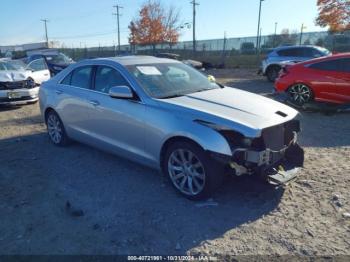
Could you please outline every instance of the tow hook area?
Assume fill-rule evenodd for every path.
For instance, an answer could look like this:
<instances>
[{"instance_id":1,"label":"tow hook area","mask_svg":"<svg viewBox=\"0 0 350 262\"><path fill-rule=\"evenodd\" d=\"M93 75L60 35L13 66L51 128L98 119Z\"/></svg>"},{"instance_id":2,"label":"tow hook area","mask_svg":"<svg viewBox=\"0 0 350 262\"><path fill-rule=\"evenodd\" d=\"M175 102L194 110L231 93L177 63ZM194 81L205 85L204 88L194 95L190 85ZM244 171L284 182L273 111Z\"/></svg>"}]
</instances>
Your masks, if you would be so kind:
<instances>
[{"instance_id":1,"label":"tow hook area","mask_svg":"<svg viewBox=\"0 0 350 262\"><path fill-rule=\"evenodd\" d=\"M271 184L277 186L286 184L296 178L298 172L303 165L304 161L304 150L296 143L288 148L286 152L284 161L276 167L272 167L266 170L267 177L267 181Z\"/></svg>"},{"instance_id":2,"label":"tow hook area","mask_svg":"<svg viewBox=\"0 0 350 262\"><path fill-rule=\"evenodd\" d=\"M295 179L300 168L294 168L289 170L285 170L283 166L281 164L278 168L274 168L273 170L273 174L268 175L267 178L268 183L272 184L277 186L286 184L291 181Z\"/></svg>"}]
</instances>

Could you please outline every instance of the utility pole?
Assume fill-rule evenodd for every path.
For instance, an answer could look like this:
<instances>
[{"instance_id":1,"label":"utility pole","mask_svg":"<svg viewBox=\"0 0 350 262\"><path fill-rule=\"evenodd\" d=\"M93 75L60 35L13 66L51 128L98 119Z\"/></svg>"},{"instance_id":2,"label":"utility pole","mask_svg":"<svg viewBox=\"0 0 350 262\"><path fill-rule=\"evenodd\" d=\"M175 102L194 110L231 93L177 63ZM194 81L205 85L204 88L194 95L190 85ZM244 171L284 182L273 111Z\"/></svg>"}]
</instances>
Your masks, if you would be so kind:
<instances>
[{"instance_id":1,"label":"utility pole","mask_svg":"<svg viewBox=\"0 0 350 262\"><path fill-rule=\"evenodd\" d=\"M222 58L222 62L220 63L224 64L225 63L226 51L227 39L226 35L226 31L224 32L223 47Z\"/></svg>"},{"instance_id":2,"label":"utility pole","mask_svg":"<svg viewBox=\"0 0 350 262\"><path fill-rule=\"evenodd\" d=\"M259 8L258 23L257 35L256 44L256 52L257 56L259 52L259 46L258 48L259 42L260 26L261 15L261 11L262 3L264 0L259 0Z\"/></svg>"},{"instance_id":3,"label":"utility pole","mask_svg":"<svg viewBox=\"0 0 350 262\"><path fill-rule=\"evenodd\" d=\"M262 29L260 26L259 39L258 46L260 52L261 48L261 44L262 34Z\"/></svg>"},{"instance_id":4,"label":"utility pole","mask_svg":"<svg viewBox=\"0 0 350 262\"><path fill-rule=\"evenodd\" d=\"M303 25L305 24L302 24L301 28L300 37L299 45L302 45L302 42L303 30L307 28Z\"/></svg>"},{"instance_id":5,"label":"utility pole","mask_svg":"<svg viewBox=\"0 0 350 262\"><path fill-rule=\"evenodd\" d=\"M117 26L118 42L118 49L119 55L121 51L120 40L120 28L119 17L121 16L120 13L120 9L124 7L117 5L112 6L115 8L116 8L116 13L113 13L113 15L115 15L117 19Z\"/></svg>"},{"instance_id":6,"label":"utility pole","mask_svg":"<svg viewBox=\"0 0 350 262\"><path fill-rule=\"evenodd\" d=\"M273 41L273 48L275 48L276 37L277 33L277 27L278 23L276 21L275 23L275 31Z\"/></svg>"},{"instance_id":7,"label":"utility pole","mask_svg":"<svg viewBox=\"0 0 350 262\"><path fill-rule=\"evenodd\" d=\"M49 20L47 19L41 19L42 22L44 22L45 31L46 45L48 49L49 47L48 32L47 29L47 22L49 22Z\"/></svg>"},{"instance_id":8,"label":"utility pole","mask_svg":"<svg viewBox=\"0 0 350 262\"><path fill-rule=\"evenodd\" d=\"M193 52L195 55L196 51L196 6L197 6L200 4L195 1L197 0L192 0L194 1L190 2L193 6Z\"/></svg>"}]
</instances>

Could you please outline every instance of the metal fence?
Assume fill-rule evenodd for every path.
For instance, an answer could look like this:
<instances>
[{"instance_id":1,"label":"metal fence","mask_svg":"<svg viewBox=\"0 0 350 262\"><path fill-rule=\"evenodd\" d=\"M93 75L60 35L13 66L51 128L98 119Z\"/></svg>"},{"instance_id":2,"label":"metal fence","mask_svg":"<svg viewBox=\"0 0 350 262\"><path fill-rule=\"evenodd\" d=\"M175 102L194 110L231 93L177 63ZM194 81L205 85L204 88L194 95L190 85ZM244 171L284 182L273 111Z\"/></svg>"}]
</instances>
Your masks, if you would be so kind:
<instances>
[{"instance_id":1,"label":"metal fence","mask_svg":"<svg viewBox=\"0 0 350 262\"><path fill-rule=\"evenodd\" d=\"M328 32L319 32L305 33L301 35L297 33L291 33L261 36L258 42L258 48L256 48L257 37L248 37L216 39L208 40L198 40L196 43L196 52L193 52L193 45L192 41L185 41L170 45L166 43L154 45L139 45L135 46L125 45L121 45L121 52L117 52L117 46L112 46L85 48L65 48L60 50L77 61L83 59L95 57L109 57L119 55L131 54L148 55L154 55L158 53L175 53L181 56L182 59L193 59L201 61L205 61L213 64L218 67L256 67L260 62L260 54L266 54L273 48L284 45L297 45L301 44L322 46L334 52L350 52L350 30L341 34L331 34Z\"/></svg>"}]
</instances>

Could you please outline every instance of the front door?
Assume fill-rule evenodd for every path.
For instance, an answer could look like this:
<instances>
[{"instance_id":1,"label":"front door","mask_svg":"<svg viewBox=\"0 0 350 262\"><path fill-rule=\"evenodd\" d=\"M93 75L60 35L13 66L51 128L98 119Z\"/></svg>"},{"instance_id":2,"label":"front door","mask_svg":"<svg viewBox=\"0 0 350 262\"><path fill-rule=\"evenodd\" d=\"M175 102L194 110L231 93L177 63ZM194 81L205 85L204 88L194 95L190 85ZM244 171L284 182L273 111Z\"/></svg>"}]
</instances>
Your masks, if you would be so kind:
<instances>
[{"instance_id":1,"label":"front door","mask_svg":"<svg viewBox=\"0 0 350 262\"><path fill-rule=\"evenodd\" d=\"M92 112L91 117L90 131L97 140L113 151L128 157L136 158L141 161L150 158L144 149L144 142L145 140L144 133L145 106L140 100L135 93L134 99L119 99L110 97L108 93L111 87L120 86L130 86L127 80L122 76L120 72L113 68L108 66L98 66L96 69L94 86L91 92L91 99L95 104L95 108Z\"/></svg>"}]
</instances>

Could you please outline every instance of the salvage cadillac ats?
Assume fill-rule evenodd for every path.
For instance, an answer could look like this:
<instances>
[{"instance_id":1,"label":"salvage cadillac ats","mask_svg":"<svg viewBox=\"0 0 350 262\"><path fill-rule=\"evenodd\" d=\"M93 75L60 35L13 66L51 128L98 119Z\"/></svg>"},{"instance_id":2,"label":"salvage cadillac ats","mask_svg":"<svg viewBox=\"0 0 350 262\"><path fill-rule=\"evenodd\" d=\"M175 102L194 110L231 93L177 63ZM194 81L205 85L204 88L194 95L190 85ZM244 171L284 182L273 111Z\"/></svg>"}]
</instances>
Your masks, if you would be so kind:
<instances>
[{"instance_id":1,"label":"salvage cadillac ats","mask_svg":"<svg viewBox=\"0 0 350 262\"><path fill-rule=\"evenodd\" d=\"M275 185L286 183L296 176L297 167L303 164L303 150L297 145L297 134L300 130L297 111L285 105L258 95L214 83L200 72L189 66L174 60L144 56L125 57L85 60L69 67L44 84L40 90L40 107L47 126L49 137L55 145L64 146L72 139L106 150L161 170L170 180L177 191L191 199L199 199L209 196L220 185L225 174L240 175L256 173Z\"/></svg>"}]
</instances>

